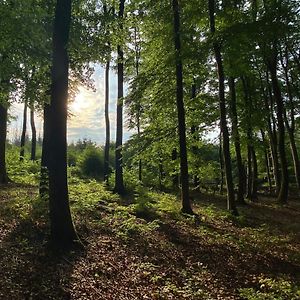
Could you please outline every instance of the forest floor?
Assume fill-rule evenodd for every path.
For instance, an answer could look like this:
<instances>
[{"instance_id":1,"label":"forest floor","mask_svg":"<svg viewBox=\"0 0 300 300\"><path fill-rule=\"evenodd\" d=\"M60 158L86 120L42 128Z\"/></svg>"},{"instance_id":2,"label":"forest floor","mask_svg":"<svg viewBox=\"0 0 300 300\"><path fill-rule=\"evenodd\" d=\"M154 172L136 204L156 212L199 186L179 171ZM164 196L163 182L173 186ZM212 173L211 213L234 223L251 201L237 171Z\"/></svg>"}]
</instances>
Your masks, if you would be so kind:
<instances>
[{"instance_id":1,"label":"forest floor","mask_svg":"<svg viewBox=\"0 0 300 300\"><path fill-rule=\"evenodd\" d=\"M65 253L58 253L48 246L49 230L47 219L47 203L37 197L37 185L12 183L5 187L1 186L0 199L0 299L113 299L117 300L132 299L300 299L300 201L291 201L284 207L277 205L274 199L260 197L258 202L239 208L240 217L232 217L226 212L224 197L200 194L194 194L194 209L200 218L191 217L180 214L180 203L174 195L146 191L141 188L133 195L121 199L104 189L103 185L94 181L88 182L72 179L70 185L70 201L75 224L80 237L86 244L85 250Z\"/></svg>"}]
</instances>

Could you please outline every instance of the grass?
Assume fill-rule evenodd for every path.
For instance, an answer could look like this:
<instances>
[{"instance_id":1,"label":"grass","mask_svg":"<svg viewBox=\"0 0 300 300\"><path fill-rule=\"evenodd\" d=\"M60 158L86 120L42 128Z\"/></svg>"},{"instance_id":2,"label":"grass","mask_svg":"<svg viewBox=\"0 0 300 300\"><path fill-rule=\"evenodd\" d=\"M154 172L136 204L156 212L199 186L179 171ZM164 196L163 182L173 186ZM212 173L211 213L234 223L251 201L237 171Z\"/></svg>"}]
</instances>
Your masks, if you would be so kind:
<instances>
[{"instance_id":1,"label":"grass","mask_svg":"<svg viewBox=\"0 0 300 300\"><path fill-rule=\"evenodd\" d=\"M0 285L0 299L250 299L299 299L300 259L300 204L292 201L285 207L277 206L274 199L262 198L246 207L240 207L240 217L233 217L226 212L224 199L219 196L193 194L194 208L200 218L191 217L180 214L180 203L176 196L137 188L134 194L122 199L110 192L99 182L86 180L82 181L75 177L70 178L70 201L75 225L81 238L88 242L85 251L59 254L55 253L48 247L49 231L47 203L38 197L37 181L29 178L38 178L33 173L28 178L22 173L14 176L16 182L0 189L0 274L2 279Z\"/></svg>"}]
</instances>

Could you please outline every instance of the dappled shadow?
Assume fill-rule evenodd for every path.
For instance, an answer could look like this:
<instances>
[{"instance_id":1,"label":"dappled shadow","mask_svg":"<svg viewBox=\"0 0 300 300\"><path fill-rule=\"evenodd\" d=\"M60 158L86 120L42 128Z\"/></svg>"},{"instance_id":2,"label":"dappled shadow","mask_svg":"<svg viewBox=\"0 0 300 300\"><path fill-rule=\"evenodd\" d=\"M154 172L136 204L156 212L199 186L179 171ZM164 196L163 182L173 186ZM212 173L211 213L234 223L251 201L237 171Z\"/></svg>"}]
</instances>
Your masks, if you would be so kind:
<instances>
[{"instance_id":1,"label":"dappled shadow","mask_svg":"<svg viewBox=\"0 0 300 300\"><path fill-rule=\"evenodd\" d=\"M300 265L289 261L288 258L279 256L274 249L275 253L259 248L259 245L252 245L251 242L244 242L242 250L231 242L236 239L240 237L226 234L226 238L210 239L210 235L226 233L226 228L224 231L208 223L203 223L199 226L211 232L200 235L197 233L193 234L190 229L194 229L194 225L181 227L174 221L161 223L159 228L160 236L160 244L144 236L137 234L133 237L134 242L129 245L133 252L157 266L162 272L179 284L185 281L184 273L190 276L198 276L201 284L207 288L214 297L224 299L229 295L238 299L237 292L238 288L250 287L254 285L252 279L263 274L271 277L275 274L283 274L293 278L300 279ZM183 273L177 273L181 269Z\"/></svg>"},{"instance_id":2,"label":"dappled shadow","mask_svg":"<svg viewBox=\"0 0 300 300\"><path fill-rule=\"evenodd\" d=\"M37 201L28 215L20 216L11 207L7 211L6 206L10 205L13 199L6 199L5 197L0 199L0 203L1 207L0 212L1 223L0 234L0 274L1 278L0 285L0 299L70 299L70 282L74 264L84 253L78 251L59 253L52 248L48 242L49 238L47 225L43 223L42 218L36 218L37 214L35 211L40 209L40 205ZM31 193L31 185L26 193ZM18 197L28 196L24 194L18 195ZM6 215L8 211L12 214L9 216ZM18 187L18 184L13 187Z\"/></svg>"},{"instance_id":3,"label":"dappled shadow","mask_svg":"<svg viewBox=\"0 0 300 300\"><path fill-rule=\"evenodd\" d=\"M157 211L152 215L147 212L133 216L131 210L112 208L103 200L93 209L76 216L79 234L88 242L85 253L81 252L58 253L51 250L47 242L49 237L47 224L41 214L43 201L32 202L33 207L29 214L18 218L13 217L13 212L10 207L11 219L9 225L5 207L10 203L11 199L5 198L1 200L0 214L2 218L0 222L0 277L0 299L101 299L105 300L128 299L240 299L238 289L246 287L256 287L257 282L253 278L263 275L270 278L284 274L293 281L299 280L300 267L298 258L293 259L283 253L285 246L265 243L248 233L254 233L266 222L272 221L273 209L268 203L257 203L249 205L242 213L246 216L241 220L220 214L201 216L196 223L193 217ZM197 201L195 210L202 206L210 206L217 207L222 198L214 201L215 197L204 201ZM298 215L289 207L279 208L279 214L286 215L283 222ZM155 217L157 227L148 226ZM31 189L27 189L27 193L32 193ZM294 244L295 252L298 245ZM294 250L289 249L288 255ZM130 200L122 205L128 205Z\"/></svg>"}]
</instances>

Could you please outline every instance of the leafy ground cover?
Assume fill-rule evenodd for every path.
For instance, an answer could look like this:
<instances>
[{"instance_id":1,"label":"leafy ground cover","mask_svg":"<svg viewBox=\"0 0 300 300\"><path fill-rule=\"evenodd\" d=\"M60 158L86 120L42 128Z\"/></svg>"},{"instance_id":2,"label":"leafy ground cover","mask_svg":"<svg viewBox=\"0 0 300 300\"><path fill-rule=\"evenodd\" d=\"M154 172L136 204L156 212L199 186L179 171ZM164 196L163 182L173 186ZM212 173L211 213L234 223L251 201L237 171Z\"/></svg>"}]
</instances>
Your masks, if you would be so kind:
<instances>
[{"instance_id":1,"label":"leafy ground cover","mask_svg":"<svg viewBox=\"0 0 300 300\"><path fill-rule=\"evenodd\" d=\"M38 197L36 184L34 178L31 182L24 180L20 184L12 183L5 187L1 186L0 197L0 299L258 299L300 299L300 203L296 200L283 207L278 206L273 199L261 197L257 203L252 203L245 207L240 207L240 217L234 218L225 211L225 202L223 197L194 193L194 208L199 217L189 217L179 213L180 204L174 195L152 192L139 187L134 194L121 199L105 189L103 185L94 181L84 181L74 178L70 182L70 201L76 227L81 238L86 245L85 250L75 250L68 253L57 253L48 243L49 231L47 219L47 203Z\"/></svg>"}]
</instances>

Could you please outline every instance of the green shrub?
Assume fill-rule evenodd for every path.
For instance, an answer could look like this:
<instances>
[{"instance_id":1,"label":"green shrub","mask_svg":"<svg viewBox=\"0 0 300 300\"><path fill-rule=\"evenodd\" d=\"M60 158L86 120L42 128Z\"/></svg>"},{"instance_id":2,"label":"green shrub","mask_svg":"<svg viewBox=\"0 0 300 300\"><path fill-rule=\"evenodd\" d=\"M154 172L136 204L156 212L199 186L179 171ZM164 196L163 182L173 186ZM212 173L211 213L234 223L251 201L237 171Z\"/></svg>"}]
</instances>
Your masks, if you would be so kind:
<instances>
[{"instance_id":1,"label":"green shrub","mask_svg":"<svg viewBox=\"0 0 300 300\"><path fill-rule=\"evenodd\" d=\"M67 161L69 167L74 166L76 166L78 158L79 155L73 150L68 150L68 154Z\"/></svg>"},{"instance_id":2,"label":"green shrub","mask_svg":"<svg viewBox=\"0 0 300 300\"><path fill-rule=\"evenodd\" d=\"M104 159L103 156L103 152L102 150L95 147L87 147L83 152L79 158L79 164L78 162L79 169L82 175L87 177L91 177L95 179L100 179L103 175L103 163Z\"/></svg>"}]
</instances>

